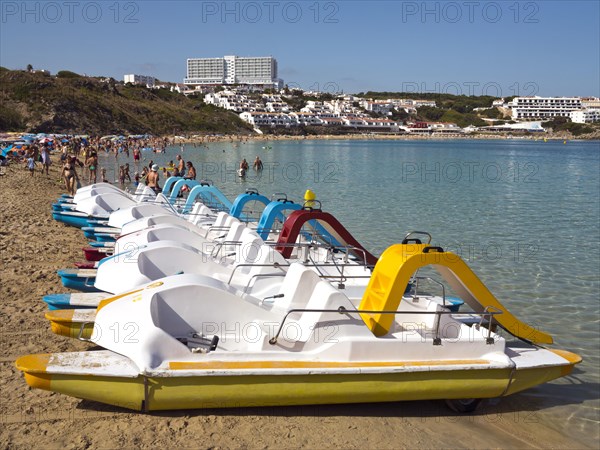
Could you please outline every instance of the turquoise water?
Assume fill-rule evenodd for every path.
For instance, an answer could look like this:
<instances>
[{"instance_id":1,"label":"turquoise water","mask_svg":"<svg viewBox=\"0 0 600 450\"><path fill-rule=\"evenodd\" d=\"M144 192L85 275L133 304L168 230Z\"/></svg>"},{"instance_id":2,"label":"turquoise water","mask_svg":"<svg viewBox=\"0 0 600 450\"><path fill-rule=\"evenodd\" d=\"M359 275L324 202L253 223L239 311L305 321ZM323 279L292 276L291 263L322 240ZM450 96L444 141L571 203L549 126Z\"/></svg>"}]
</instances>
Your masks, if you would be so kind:
<instances>
[{"instance_id":1,"label":"turquoise water","mask_svg":"<svg viewBox=\"0 0 600 450\"><path fill-rule=\"evenodd\" d=\"M307 187L315 191L325 210L334 214L366 248L378 254L412 230L427 231L433 235L434 243L461 255L500 301L521 319L554 335L556 347L580 353L585 359L574 375L519 394L517 404L535 409L536 417L555 426L565 432L595 440L599 438L600 313L600 142L552 142L511 140L485 141L307 141L292 141L209 144L209 148L187 145L182 153L179 147L169 148L166 155L144 152L145 164L151 159L163 166L178 153L193 162L200 178L210 179L231 199L248 187L254 187L267 196L284 191L291 200L300 201ZM251 165L255 155L260 155L266 167L261 175L251 170L245 180L235 174L240 159L246 158ZM103 156L101 162L110 171L115 158Z\"/></svg>"}]
</instances>

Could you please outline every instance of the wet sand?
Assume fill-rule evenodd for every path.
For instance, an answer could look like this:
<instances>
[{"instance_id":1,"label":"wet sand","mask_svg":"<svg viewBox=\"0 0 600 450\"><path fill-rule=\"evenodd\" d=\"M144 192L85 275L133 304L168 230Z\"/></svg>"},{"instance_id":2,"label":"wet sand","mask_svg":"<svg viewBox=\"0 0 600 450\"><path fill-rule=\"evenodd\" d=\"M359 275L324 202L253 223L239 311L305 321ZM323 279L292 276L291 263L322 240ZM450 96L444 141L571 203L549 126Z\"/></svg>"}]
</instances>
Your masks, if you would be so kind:
<instances>
[{"instance_id":1,"label":"wet sand","mask_svg":"<svg viewBox=\"0 0 600 450\"><path fill-rule=\"evenodd\" d=\"M565 436L557 421L547 420L548 416L561 417L561 409L571 407L552 396L567 386L552 384L498 401L486 401L475 415L459 415L450 411L441 401L404 402L400 403L178 411L142 414L44 391L29 389L14 364L16 358L25 354L83 350L92 347L88 344L52 334L44 315L46 306L40 298L46 293L65 292L55 271L84 259L81 248L86 242L81 232L51 220L51 204L64 191L58 181L58 170L55 162L49 178L37 172L33 180L22 167L12 165L0 180L3 207L0 216L0 297L2 301L0 312L0 423L0 448L89 448L143 447L155 448L459 448L594 448L594 442L584 435Z\"/></svg>"}]
</instances>

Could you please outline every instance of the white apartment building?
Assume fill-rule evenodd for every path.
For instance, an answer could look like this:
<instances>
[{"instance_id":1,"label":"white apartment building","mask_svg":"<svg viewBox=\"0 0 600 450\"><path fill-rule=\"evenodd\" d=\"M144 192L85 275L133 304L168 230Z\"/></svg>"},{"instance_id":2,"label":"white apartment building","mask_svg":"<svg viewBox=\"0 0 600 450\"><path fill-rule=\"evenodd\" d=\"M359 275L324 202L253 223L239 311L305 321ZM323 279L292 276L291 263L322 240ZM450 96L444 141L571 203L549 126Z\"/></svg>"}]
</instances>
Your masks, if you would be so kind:
<instances>
[{"instance_id":1,"label":"white apartment building","mask_svg":"<svg viewBox=\"0 0 600 450\"><path fill-rule=\"evenodd\" d=\"M415 108L424 107L436 107L436 102L432 100L408 100L409 103L410 101Z\"/></svg>"},{"instance_id":2,"label":"white apartment building","mask_svg":"<svg viewBox=\"0 0 600 450\"><path fill-rule=\"evenodd\" d=\"M384 114L388 114L394 107L393 103L389 100L385 101L377 101L363 100L360 104L365 110L377 113Z\"/></svg>"},{"instance_id":3,"label":"white apartment building","mask_svg":"<svg viewBox=\"0 0 600 450\"><path fill-rule=\"evenodd\" d=\"M276 58L270 57L249 57L225 56L222 58L191 58L187 59L187 75L184 80L184 84L191 85L217 85L236 84L261 86L265 88L273 88L280 89L283 85L283 80L278 78L278 71Z\"/></svg>"},{"instance_id":4,"label":"white apartment building","mask_svg":"<svg viewBox=\"0 0 600 450\"><path fill-rule=\"evenodd\" d=\"M589 123L596 122L600 121L600 108L591 108L587 109L583 109L570 112L570 118L572 122L577 123Z\"/></svg>"},{"instance_id":5,"label":"white apartment building","mask_svg":"<svg viewBox=\"0 0 600 450\"><path fill-rule=\"evenodd\" d=\"M531 120L541 118L545 118L550 119L556 117L570 117L572 111L578 110L582 108L581 98L577 97L516 97L508 105L512 110L512 119Z\"/></svg>"},{"instance_id":6,"label":"white apartment building","mask_svg":"<svg viewBox=\"0 0 600 450\"><path fill-rule=\"evenodd\" d=\"M286 127L297 126L298 124L297 120L293 117L291 115L280 113L252 112L243 112L238 116L243 120L255 127L275 127L280 126Z\"/></svg>"},{"instance_id":7,"label":"white apartment building","mask_svg":"<svg viewBox=\"0 0 600 450\"><path fill-rule=\"evenodd\" d=\"M207 104L214 105L218 107L239 113L246 112L264 112L266 109L262 102L259 102L253 99L249 99L246 95L239 94L233 91L227 90L215 93L207 93L204 97L204 102Z\"/></svg>"},{"instance_id":8,"label":"white apartment building","mask_svg":"<svg viewBox=\"0 0 600 450\"><path fill-rule=\"evenodd\" d=\"M581 98L581 103L583 108L589 108L600 109L600 98L594 97L583 97L585 98Z\"/></svg>"},{"instance_id":9,"label":"white apartment building","mask_svg":"<svg viewBox=\"0 0 600 450\"><path fill-rule=\"evenodd\" d=\"M150 87L154 86L156 82L156 78L149 76L133 74L125 74L124 77L124 83L129 83L139 85L137 84L145 85Z\"/></svg>"},{"instance_id":10,"label":"white apartment building","mask_svg":"<svg viewBox=\"0 0 600 450\"><path fill-rule=\"evenodd\" d=\"M294 118L298 123L302 125L309 126L322 125L323 122L320 119L319 115L313 113L307 112L293 112L289 115Z\"/></svg>"},{"instance_id":11,"label":"white apartment building","mask_svg":"<svg viewBox=\"0 0 600 450\"><path fill-rule=\"evenodd\" d=\"M266 111L271 112L282 112L286 113L290 111L289 105L287 103L283 102L266 102L265 107Z\"/></svg>"}]
</instances>

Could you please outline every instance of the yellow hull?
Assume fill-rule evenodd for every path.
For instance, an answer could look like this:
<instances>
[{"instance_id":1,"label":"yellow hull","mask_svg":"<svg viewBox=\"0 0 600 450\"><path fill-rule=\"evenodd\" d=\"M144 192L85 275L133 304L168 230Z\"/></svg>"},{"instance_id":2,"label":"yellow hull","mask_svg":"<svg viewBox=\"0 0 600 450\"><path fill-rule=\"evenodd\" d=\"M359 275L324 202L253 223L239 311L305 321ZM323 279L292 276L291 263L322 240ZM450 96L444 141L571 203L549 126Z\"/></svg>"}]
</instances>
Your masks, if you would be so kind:
<instances>
[{"instance_id":1,"label":"yellow hull","mask_svg":"<svg viewBox=\"0 0 600 450\"><path fill-rule=\"evenodd\" d=\"M83 327L83 331L81 331L82 323L72 322L67 322L51 321L51 329L53 333L63 336L73 338L79 338L90 339L92 335L93 331L94 323L86 323Z\"/></svg>"},{"instance_id":2,"label":"yellow hull","mask_svg":"<svg viewBox=\"0 0 600 450\"><path fill-rule=\"evenodd\" d=\"M56 374L29 372L24 368L26 381L31 387L43 389L135 410L163 410L209 408L271 406L404 401L417 400L475 398L489 398L512 394L570 373L575 362L561 366L518 370L511 374L511 369L459 370L376 374L248 375L145 378L141 375L135 378Z\"/></svg>"},{"instance_id":3,"label":"yellow hull","mask_svg":"<svg viewBox=\"0 0 600 450\"><path fill-rule=\"evenodd\" d=\"M55 334L71 338L79 338L90 339L92 335L94 326L94 322L90 321L79 321L74 319L73 316L75 310L58 310L54 311L50 311L44 315L50 321L51 331Z\"/></svg>"}]
</instances>

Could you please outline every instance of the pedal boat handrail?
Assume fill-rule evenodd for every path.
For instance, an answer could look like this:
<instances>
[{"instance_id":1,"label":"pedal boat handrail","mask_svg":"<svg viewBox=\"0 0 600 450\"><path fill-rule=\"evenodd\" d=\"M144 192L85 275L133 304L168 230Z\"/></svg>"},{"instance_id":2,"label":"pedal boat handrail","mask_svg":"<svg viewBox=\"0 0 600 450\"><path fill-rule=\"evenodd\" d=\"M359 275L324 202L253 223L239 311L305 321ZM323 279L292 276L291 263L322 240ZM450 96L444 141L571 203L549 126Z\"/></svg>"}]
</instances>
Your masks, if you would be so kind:
<instances>
[{"instance_id":1,"label":"pedal boat handrail","mask_svg":"<svg viewBox=\"0 0 600 450\"><path fill-rule=\"evenodd\" d=\"M433 345L441 345L441 339L439 336L439 329L440 323L439 316L444 315L452 315L456 312L448 311L418 311L362 310L357 309L353 310L349 310L342 306L335 309L311 309L295 308L287 311L282 320L274 337L270 338L268 343L275 345L286 321L290 314L298 312L330 313L349 314L410 314L436 315L438 318L436 325L435 336L433 340ZM490 307L480 313L474 312L469 314L482 317L480 323L477 327L478 330L482 326L485 316L489 317L488 320L488 335L486 338L486 345L493 345L495 341L491 335L493 326L493 319L495 315L502 314L502 311L494 307ZM495 308L495 311L490 310Z\"/></svg>"}]
</instances>

